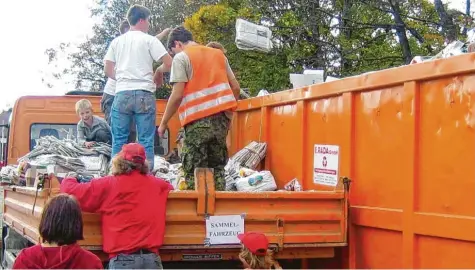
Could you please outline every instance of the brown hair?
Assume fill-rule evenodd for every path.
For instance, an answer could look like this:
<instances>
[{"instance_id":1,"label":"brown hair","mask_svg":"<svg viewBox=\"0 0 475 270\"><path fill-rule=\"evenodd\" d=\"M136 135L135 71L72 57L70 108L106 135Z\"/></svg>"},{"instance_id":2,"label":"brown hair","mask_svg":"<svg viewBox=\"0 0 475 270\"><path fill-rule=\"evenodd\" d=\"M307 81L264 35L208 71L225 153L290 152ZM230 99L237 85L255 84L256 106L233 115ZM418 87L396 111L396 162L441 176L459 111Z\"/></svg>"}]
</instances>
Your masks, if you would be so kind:
<instances>
[{"instance_id":1,"label":"brown hair","mask_svg":"<svg viewBox=\"0 0 475 270\"><path fill-rule=\"evenodd\" d=\"M128 21L127 20L123 20L125 21L122 21L119 27L119 30L120 34L124 34L125 33L130 29L130 25Z\"/></svg>"},{"instance_id":2,"label":"brown hair","mask_svg":"<svg viewBox=\"0 0 475 270\"><path fill-rule=\"evenodd\" d=\"M179 41L183 43L186 43L194 40L191 32L186 29L182 26L180 26L171 30L169 34L167 44L167 48L170 50L175 47L175 41Z\"/></svg>"},{"instance_id":3,"label":"brown hair","mask_svg":"<svg viewBox=\"0 0 475 270\"><path fill-rule=\"evenodd\" d=\"M244 265L245 268L256 269L282 269L277 261L274 260L273 255L273 251L269 250L267 250L267 252L265 256L260 256L253 254L250 250L243 246L239 255L239 258Z\"/></svg>"},{"instance_id":4,"label":"brown hair","mask_svg":"<svg viewBox=\"0 0 475 270\"><path fill-rule=\"evenodd\" d=\"M139 163L135 163L124 159L121 155L116 155L112 160L112 174L116 176L120 175L129 174L133 171L138 171L142 174L145 175L149 173L149 166L147 161L146 160L144 164Z\"/></svg>"},{"instance_id":5,"label":"brown hair","mask_svg":"<svg viewBox=\"0 0 475 270\"><path fill-rule=\"evenodd\" d=\"M129 8L129 9L127 13L127 19L130 25L134 26L141 20L145 20L150 17L151 13L149 9L141 5L134 5Z\"/></svg>"},{"instance_id":6,"label":"brown hair","mask_svg":"<svg viewBox=\"0 0 475 270\"><path fill-rule=\"evenodd\" d=\"M44 207L41 217L39 228L39 232L43 243L55 243L59 245L67 245L74 244L79 240L83 240L83 223L81 211L79 204L73 196L65 194L59 194L48 201Z\"/></svg>"},{"instance_id":7,"label":"brown hair","mask_svg":"<svg viewBox=\"0 0 475 270\"><path fill-rule=\"evenodd\" d=\"M205 46L221 50L225 55L226 51L226 50L223 45L218 42L216 42L212 41L214 42L210 42Z\"/></svg>"}]
</instances>

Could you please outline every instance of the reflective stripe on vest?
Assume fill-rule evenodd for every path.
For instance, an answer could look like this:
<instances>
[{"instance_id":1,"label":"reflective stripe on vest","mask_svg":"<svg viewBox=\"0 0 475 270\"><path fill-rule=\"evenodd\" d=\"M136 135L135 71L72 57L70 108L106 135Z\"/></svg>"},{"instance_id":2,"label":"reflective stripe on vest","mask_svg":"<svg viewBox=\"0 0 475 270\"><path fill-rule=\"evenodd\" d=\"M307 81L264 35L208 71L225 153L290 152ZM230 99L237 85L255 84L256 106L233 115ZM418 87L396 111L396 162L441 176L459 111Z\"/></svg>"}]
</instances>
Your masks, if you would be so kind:
<instances>
[{"instance_id":1,"label":"reflective stripe on vest","mask_svg":"<svg viewBox=\"0 0 475 270\"><path fill-rule=\"evenodd\" d=\"M213 94L220 92L223 92L231 88L229 84L230 83L223 83L212 87L206 88L202 90L186 95L182 100L180 106L184 106L188 103L199 98L200 98Z\"/></svg>"},{"instance_id":2,"label":"reflective stripe on vest","mask_svg":"<svg viewBox=\"0 0 475 270\"><path fill-rule=\"evenodd\" d=\"M222 104L224 104L235 101L235 99L234 94L230 94L228 95L222 96L212 100L193 106L189 107L179 114L180 120L180 121L184 121L186 117L188 117L192 115L218 106Z\"/></svg>"}]
</instances>

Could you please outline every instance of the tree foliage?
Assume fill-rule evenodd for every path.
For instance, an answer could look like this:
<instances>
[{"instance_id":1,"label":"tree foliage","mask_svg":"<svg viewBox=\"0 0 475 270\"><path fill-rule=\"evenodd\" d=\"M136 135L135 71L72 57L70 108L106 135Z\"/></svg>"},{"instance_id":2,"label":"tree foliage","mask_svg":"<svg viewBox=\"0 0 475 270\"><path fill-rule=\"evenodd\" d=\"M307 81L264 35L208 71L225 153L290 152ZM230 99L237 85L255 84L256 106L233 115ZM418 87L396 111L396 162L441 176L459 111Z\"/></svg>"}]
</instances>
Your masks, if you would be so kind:
<instances>
[{"instance_id":1,"label":"tree foliage","mask_svg":"<svg viewBox=\"0 0 475 270\"><path fill-rule=\"evenodd\" d=\"M101 91L106 79L103 72L102 59L111 40L118 35L117 27L131 4L136 3L143 4L152 10L151 27L151 34L155 34L166 27L171 27L183 24L192 32L196 41L203 44L213 41L217 41L223 44L227 50L227 56L232 67L243 88L248 88L254 94L261 89L277 91L290 87L289 73L300 72L304 69L324 69L327 74L339 77L350 76L372 71L408 64L415 55L436 55L449 41L466 39L467 29L474 27L469 4L465 13L449 9L447 5L438 0L276 0L97 0L97 4L92 11L91 15L101 21L93 27L93 35L80 45L76 51L67 55L72 66L52 76L59 79L66 74L74 75L76 87L84 90ZM276 46L273 51L267 54L256 52L238 50L234 42L235 36L235 23L237 18L241 18L271 27ZM71 44L61 44L57 47L46 51L51 61L56 61L59 53L68 49ZM170 84L157 91L157 97L165 98L170 94Z\"/></svg>"},{"instance_id":2,"label":"tree foliage","mask_svg":"<svg viewBox=\"0 0 475 270\"><path fill-rule=\"evenodd\" d=\"M220 42L227 50L227 56L231 66L242 86L250 89L251 94L256 94L259 89L267 89L275 91L285 88L289 85L289 71L286 55L280 51L276 51L270 54L238 50L234 42L235 32L235 23L237 18L243 18L252 21L258 22L259 18L258 14L254 14L249 8L236 5L232 6L227 3L203 6L194 14L185 20L184 26L192 32L194 37L195 41L204 45L212 41Z\"/></svg>"}]
</instances>

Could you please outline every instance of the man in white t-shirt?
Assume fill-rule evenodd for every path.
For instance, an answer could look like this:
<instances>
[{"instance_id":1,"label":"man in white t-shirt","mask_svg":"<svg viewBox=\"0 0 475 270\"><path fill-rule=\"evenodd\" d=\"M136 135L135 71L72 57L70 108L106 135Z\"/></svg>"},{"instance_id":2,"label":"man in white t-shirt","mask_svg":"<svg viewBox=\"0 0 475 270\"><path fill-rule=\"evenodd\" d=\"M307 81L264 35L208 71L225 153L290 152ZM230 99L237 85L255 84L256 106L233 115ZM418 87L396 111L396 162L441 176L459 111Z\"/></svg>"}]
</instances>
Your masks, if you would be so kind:
<instances>
[{"instance_id":1,"label":"man in white t-shirt","mask_svg":"<svg viewBox=\"0 0 475 270\"><path fill-rule=\"evenodd\" d=\"M130 26L130 31L112 40L105 57L105 73L110 78L116 80L115 96L111 112L112 133L113 137L112 156L116 155L127 142L130 131L130 124L133 118L136 123L139 143L145 147L148 161L153 169L154 153L154 146L156 119L156 104L155 93L157 85L155 83L156 77L162 78L162 74L170 70L172 59L163 45L157 38L148 34L150 12L148 8L138 5L134 5L127 11L127 16ZM164 63L155 72L160 76L153 76L153 62L160 60Z\"/></svg>"},{"instance_id":2,"label":"man in white t-shirt","mask_svg":"<svg viewBox=\"0 0 475 270\"><path fill-rule=\"evenodd\" d=\"M113 102L115 96L116 80L111 79L109 77L103 90L103 96L101 100L101 109L105 116L106 121L111 127L111 120L110 116ZM132 143L136 141L136 127L134 119L132 119L130 127L130 134L128 138L128 143ZM124 20L119 27L119 32L121 35L130 30L130 26L127 20ZM171 29L172 28L167 28L155 36L160 40L161 40L167 36Z\"/></svg>"}]
</instances>

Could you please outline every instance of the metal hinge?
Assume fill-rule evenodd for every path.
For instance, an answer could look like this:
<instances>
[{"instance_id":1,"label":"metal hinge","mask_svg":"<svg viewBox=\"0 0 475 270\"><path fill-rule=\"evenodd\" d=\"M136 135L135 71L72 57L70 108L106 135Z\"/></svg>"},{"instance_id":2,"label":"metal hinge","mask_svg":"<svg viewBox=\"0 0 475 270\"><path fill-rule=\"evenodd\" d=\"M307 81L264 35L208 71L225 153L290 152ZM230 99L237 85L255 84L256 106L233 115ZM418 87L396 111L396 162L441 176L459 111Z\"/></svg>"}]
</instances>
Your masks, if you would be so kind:
<instances>
[{"instance_id":1,"label":"metal hinge","mask_svg":"<svg viewBox=\"0 0 475 270\"><path fill-rule=\"evenodd\" d=\"M342 179L344 186L345 191L348 192L349 192L350 188L351 181L352 181L351 179L347 177L343 177Z\"/></svg>"},{"instance_id":2,"label":"metal hinge","mask_svg":"<svg viewBox=\"0 0 475 270\"><path fill-rule=\"evenodd\" d=\"M284 220L280 219L277 219L277 230L278 234L277 239L277 252L283 250L284 240Z\"/></svg>"}]
</instances>

